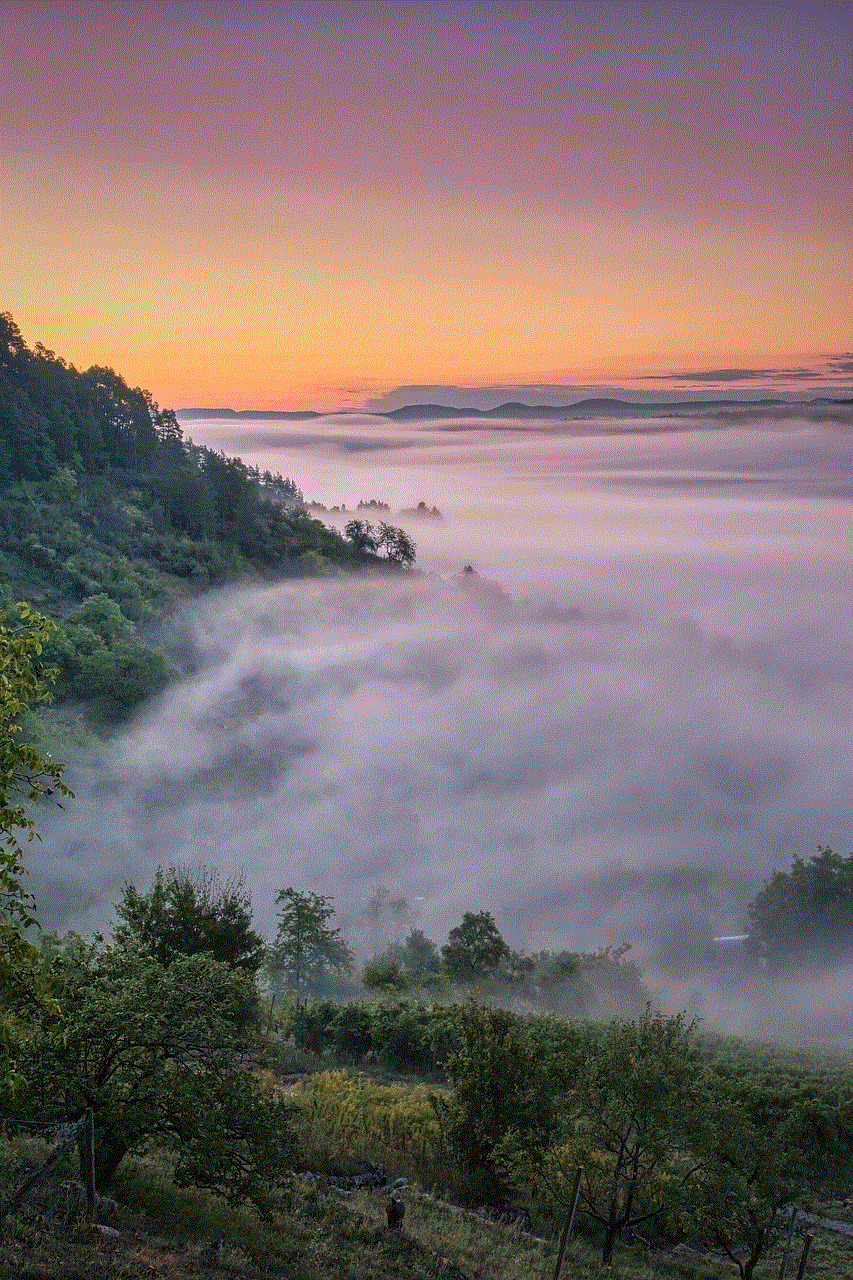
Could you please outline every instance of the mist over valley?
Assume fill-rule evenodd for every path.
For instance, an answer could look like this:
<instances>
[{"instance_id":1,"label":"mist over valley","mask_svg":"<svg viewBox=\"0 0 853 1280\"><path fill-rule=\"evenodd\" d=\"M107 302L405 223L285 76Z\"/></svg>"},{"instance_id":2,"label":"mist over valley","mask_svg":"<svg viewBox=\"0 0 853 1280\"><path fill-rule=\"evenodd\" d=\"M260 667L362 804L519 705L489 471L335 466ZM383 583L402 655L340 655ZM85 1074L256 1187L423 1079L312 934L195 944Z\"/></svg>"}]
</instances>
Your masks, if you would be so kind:
<instances>
[{"instance_id":1,"label":"mist over valley","mask_svg":"<svg viewBox=\"0 0 853 1280\"><path fill-rule=\"evenodd\" d=\"M350 419L322 419L310 436L276 424L230 437L223 423L193 423L193 438L294 478L306 495L336 506L379 497L395 510L426 498L445 518L413 525L420 572L215 591L187 603L164 644L185 676L102 754L70 772L77 799L45 819L43 852L32 881L46 924L84 929L103 925L125 879L145 886L159 864L206 865L247 876L259 930L272 933L276 890L288 884L333 896L339 921L357 946L365 944L364 903L379 884L410 899L418 926L440 941L465 910L490 910L514 947L587 949L629 942L649 974L681 997L712 936L742 932L746 907L768 873L825 842L845 849L853 829L850 505L851 434L806 421L722 429L698 421L677 431L630 433L605 423L598 434L470 429L465 422L407 428Z\"/></svg>"}]
</instances>

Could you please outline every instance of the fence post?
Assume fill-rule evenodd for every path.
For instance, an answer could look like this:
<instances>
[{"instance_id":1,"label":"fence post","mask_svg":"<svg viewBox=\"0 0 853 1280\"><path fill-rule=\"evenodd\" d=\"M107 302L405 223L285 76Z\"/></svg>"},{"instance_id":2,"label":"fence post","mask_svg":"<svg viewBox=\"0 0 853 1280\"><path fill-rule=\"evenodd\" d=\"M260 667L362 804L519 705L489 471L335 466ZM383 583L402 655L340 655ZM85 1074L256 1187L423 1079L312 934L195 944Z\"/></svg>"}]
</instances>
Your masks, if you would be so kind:
<instances>
[{"instance_id":1,"label":"fence post","mask_svg":"<svg viewBox=\"0 0 853 1280\"><path fill-rule=\"evenodd\" d=\"M273 992L271 999L266 1031L266 1036L269 1037L272 1022L273 1012L276 1000L277 992Z\"/></svg>"},{"instance_id":2,"label":"fence post","mask_svg":"<svg viewBox=\"0 0 853 1280\"><path fill-rule=\"evenodd\" d=\"M553 1280L558 1280L562 1266L565 1250L572 1231L578 1201L583 1171L579 1166L576 1172L571 1201L560 1243L559 1250L554 1272Z\"/></svg>"},{"instance_id":3,"label":"fence post","mask_svg":"<svg viewBox=\"0 0 853 1280\"><path fill-rule=\"evenodd\" d=\"M96 1216L96 1209L94 1127L93 1111L90 1107L86 1112L86 1123L84 1132L83 1155L83 1174L86 1192L87 1216L87 1221L94 1224Z\"/></svg>"},{"instance_id":4,"label":"fence post","mask_svg":"<svg viewBox=\"0 0 853 1280\"><path fill-rule=\"evenodd\" d=\"M797 1275L797 1280L803 1280L812 1243L814 1238L813 1233L807 1233L804 1240L804 1245Z\"/></svg>"}]
</instances>

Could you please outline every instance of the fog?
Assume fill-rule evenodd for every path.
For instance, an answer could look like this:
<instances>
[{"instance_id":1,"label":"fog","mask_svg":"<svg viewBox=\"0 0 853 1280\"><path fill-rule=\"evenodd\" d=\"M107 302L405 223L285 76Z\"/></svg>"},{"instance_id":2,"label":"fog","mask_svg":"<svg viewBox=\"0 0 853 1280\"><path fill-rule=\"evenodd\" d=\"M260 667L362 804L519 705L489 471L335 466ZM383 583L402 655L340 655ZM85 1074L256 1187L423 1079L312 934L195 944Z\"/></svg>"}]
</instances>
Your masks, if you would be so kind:
<instances>
[{"instance_id":1,"label":"fog","mask_svg":"<svg viewBox=\"0 0 853 1280\"><path fill-rule=\"evenodd\" d=\"M853 845L853 694L851 528L853 440L848 424L811 421L559 424L396 423L349 415L302 424L193 421L192 438L294 478L307 497L331 505L380 498L395 512L423 500L445 518L406 525L418 544L417 573L213 592L187 605L167 643L189 674L102 754L72 771L76 800L41 820L44 840L32 881L46 924L102 928L125 879L146 887L158 865L207 863L226 875L245 872L260 931L273 934L276 890L289 885L333 896L340 923L359 941L366 898L381 884L418 905L417 925L440 943L465 910L489 910L515 947L582 949L629 941L664 1001L681 1003L711 936L742 932L747 905L771 870L826 843L845 855ZM756 1007L738 988L718 1005L732 1025L754 1030L767 1017L801 1030L816 999L810 989L783 1014ZM826 982L818 1028L838 1026L844 984Z\"/></svg>"}]
</instances>

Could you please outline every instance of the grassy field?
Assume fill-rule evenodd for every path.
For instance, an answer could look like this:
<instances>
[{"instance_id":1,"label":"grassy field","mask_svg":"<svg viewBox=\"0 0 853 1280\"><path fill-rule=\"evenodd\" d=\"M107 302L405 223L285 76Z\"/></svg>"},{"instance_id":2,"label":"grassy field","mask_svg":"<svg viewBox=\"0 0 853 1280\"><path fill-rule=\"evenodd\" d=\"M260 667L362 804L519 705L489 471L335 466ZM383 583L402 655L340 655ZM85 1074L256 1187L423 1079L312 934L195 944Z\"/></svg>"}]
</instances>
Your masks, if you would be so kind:
<instances>
[{"instance_id":1,"label":"grassy field","mask_svg":"<svg viewBox=\"0 0 853 1280\"><path fill-rule=\"evenodd\" d=\"M406 1210L402 1231L391 1233L386 1228L387 1191L348 1193L322 1184L307 1186L295 1181L277 1202L271 1221L262 1221L251 1209L233 1209L207 1193L174 1187L169 1159L156 1152L125 1162L113 1192L120 1206L120 1236L105 1238L85 1221L73 1164L62 1162L10 1223L0 1244L1 1280L102 1280L109 1278L181 1280L229 1275L257 1280L460 1280L553 1280L557 1241L523 1234L518 1227L487 1222L414 1186L404 1191ZM612 1268L601 1268L595 1243L579 1236L570 1244L561 1273L565 1280L652 1280L715 1280L738 1275L732 1262L696 1254L653 1251L636 1246L619 1250ZM340 1160L334 1159L333 1135L342 1131L342 1118L327 1122L308 1101L299 1126L314 1160L348 1171L369 1158L388 1158L391 1178L406 1173L405 1149L398 1152L392 1139L377 1153L356 1124ZM798 1228L787 1275L795 1278L806 1229L815 1236L806 1276L810 1280L853 1280L853 1240L815 1226ZM0 1175L4 1197L42 1159L47 1148L40 1140L2 1139ZM756 1280L776 1280L781 1254L778 1244L756 1270ZM339 1076L330 1091L343 1112L347 1087ZM361 1084L353 1087L367 1090L372 1105L382 1101L381 1086ZM827 1215L838 1216L837 1207L826 1206ZM309 1081L300 1088L310 1101Z\"/></svg>"}]
</instances>

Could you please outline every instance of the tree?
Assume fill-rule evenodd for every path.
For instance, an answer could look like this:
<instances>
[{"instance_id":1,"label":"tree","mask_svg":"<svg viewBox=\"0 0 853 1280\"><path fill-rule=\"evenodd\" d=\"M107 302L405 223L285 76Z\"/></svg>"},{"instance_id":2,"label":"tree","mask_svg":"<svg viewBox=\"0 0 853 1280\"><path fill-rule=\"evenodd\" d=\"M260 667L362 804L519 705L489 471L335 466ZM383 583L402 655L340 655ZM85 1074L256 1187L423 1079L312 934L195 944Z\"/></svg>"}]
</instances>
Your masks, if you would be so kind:
<instances>
[{"instance_id":1,"label":"tree","mask_svg":"<svg viewBox=\"0 0 853 1280\"><path fill-rule=\"evenodd\" d=\"M180 956L206 952L230 968L256 972L263 961L264 940L251 928L252 916L251 898L242 876L228 879L222 886L217 871L202 866L194 873L188 867L170 868L166 874L159 867L149 891L143 895L130 883L125 884L122 899L114 909L122 922L114 930L115 942L122 946L134 942L161 964L167 966Z\"/></svg>"},{"instance_id":2,"label":"tree","mask_svg":"<svg viewBox=\"0 0 853 1280\"><path fill-rule=\"evenodd\" d=\"M686 1024L683 1014L668 1018L647 1009L638 1021L613 1024L600 1046L582 1066L568 1100L568 1139L551 1153L549 1160L553 1186L563 1186L576 1168L583 1169L579 1200L588 1215L603 1226L602 1264L610 1265L616 1239L631 1229L670 1211L698 1170L697 1161L690 1154L687 1131L689 1117L699 1105L701 1076L692 1040L693 1026Z\"/></svg>"},{"instance_id":3,"label":"tree","mask_svg":"<svg viewBox=\"0 0 853 1280\"><path fill-rule=\"evenodd\" d=\"M380 521L378 536L378 546L385 548L387 559L393 563L401 565L410 565L414 562L416 554L416 544L402 529Z\"/></svg>"},{"instance_id":4,"label":"tree","mask_svg":"<svg viewBox=\"0 0 853 1280\"><path fill-rule=\"evenodd\" d=\"M741 1280L751 1280L756 1266L773 1242L789 1225L789 1207L817 1195L823 1197L844 1192L849 1187L853 1108L849 1087L770 1080L755 1076L726 1077L709 1073L705 1100L694 1145L702 1166L685 1222L689 1236L702 1245L711 1242L723 1251L737 1267Z\"/></svg>"},{"instance_id":5,"label":"tree","mask_svg":"<svg viewBox=\"0 0 853 1280\"><path fill-rule=\"evenodd\" d=\"M22 737L24 720L30 705L46 700L56 671L42 668L40 657L51 630L51 623L20 602L11 621L0 611L0 995L5 1013L38 1006L42 994L36 951L24 936L24 930L34 924L34 903L25 885L26 872L21 841L31 842L39 837L27 806L55 794L71 796L70 790L60 781L63 767L44 756ZM9 1022L0 1014L0 1048L7 1056L10 1048Z\"/></svg>"},{"instance_id":6,"label":"tree","mask_svg":"<svg viewBox=\"0 0 853 1280\"><path fill-rule=\"evenodd\" d=\"M267 1087L244 1063L255 1042L254 1029L245 1027L243 1012L253 999L254 981L250 975L213 960L209 954L176 957L167 967L132 946L103 946L102 939L87 941L70 935L50 962L61 983L61 1019L36 1019L21 1043L21 1061L26 1084L15 1101L24 1115L36 1109L46 1120L71 1121L91 1107L95 1123L96 1183L108 1188L124 1157L157 1136L177 1153L176 1180L212 1188L233 1203L247 1197L264 1207L270 1189L284 1182L295 1156L295 1142L289 1121L291 1108L278 1091Z\"/></svg>"},{"instance_id":7,"label":"tree","mask_svg":"<svg viewBox=\"0 0 853 1280\"><path fill-rule=\"evenodd\" d=\"M625 957L630 947L625 944L615 948L607 947L592 953L563 951L555 953L541 952L534 957L534 979L536 994L545 1008L552 1012L572 1017L592 1017L604 1021L614 1018L637 1016L649 1001L649 994L643 983L640 967Z\"/></svg>"},{"instance_id":8,"label":"tree","mask_svg":"<svg viewBox=\"0 0 853 1280\"><path fill-rule=\"evenodd\" d=\"M346 973L351 971L354 961L353 954L340 935L340 930L330 927L328 923L335 912L330 899L312 892L302 894L290 887L279 892L275 901L281 905L276 941L269 950L266 968L273 990L287 989L298 1004L304 1002L309 993L319 989L328 970Z\"/></svg>"},{"instance_id":9,"label":"tree","mask_svg":"<svg viewBox=\"0 0 853 1280\"><path fill-rule=\"evenodd\" d=\"M853 953L853 853L845 859L827 847L819 847L818 852L808 863L796 856L789 873L774 872L749 907L750 932L747 945L753 954L765 956L771 970L804 963L818 963L847 958Z\"/></svg>"},{"instance_id":10,"label":"tree","mask_svg":"<svg viewBox=\"0 0 853 1280\"><path fill-rule=\"evenodd\" d=\"M491 1197L525 1184L554 1134L558 1110L554 1102L564 1082L562 1067L541 1038L534 1035L517 1015L470 1000L462 1007L457 1021L458 1045L443 1064L451 1088L449 1101L437 1104L443 1130L471 1174L484 1178L484 1193Z\"/></svg>"},{"instance_id":11,"label":"tree","mask_svg":"<svg viewBox=\"0 0 853 1280\"><path fill-rule=\"evenodd\" d=\"M425 935L421 930L412 929L406 938L400 953L400 962L403 968L413 973L438 974L441 969L441 960L436 943Z\"/></svg>"},{"instance_id":12,"label":"tree","mask_svg":"<svg viewBox=\"0 0 853 1280\"><path fill-rule=\"evenodd\" d=\"M383 955L376 956L365 964L363 971L363 985L369 990L375 990L384 994L399 993L406 990L410 984L409 976L402 968L398 958L400 948L392 948Z\"/></svg>"},{"instance_id":13,"label":"tree","mask_svg":"<svg viewBox=\"0 0 853 1280\"><path fill-rule=\"evenodd\" d=\"M443 963L449 977L456 982L477 982L497 975L501 967L510 958L510 950L501 935L490 912L471 913L466 912L461 923L449 932L448 941L442 948Z\"/></svg>"},{"instance_id":14,"label":"tree","mask_svg":"<svg viewBox=\"0 0 853 1280\"><path fill-rule=\"evenodd\" d=\"M361 519L351 519L344 527L345 536L358 551L367 551L375 553L379 545L377 532L370 523Z\"/></svg>"}]
</instances>

